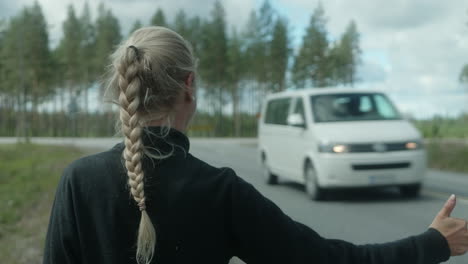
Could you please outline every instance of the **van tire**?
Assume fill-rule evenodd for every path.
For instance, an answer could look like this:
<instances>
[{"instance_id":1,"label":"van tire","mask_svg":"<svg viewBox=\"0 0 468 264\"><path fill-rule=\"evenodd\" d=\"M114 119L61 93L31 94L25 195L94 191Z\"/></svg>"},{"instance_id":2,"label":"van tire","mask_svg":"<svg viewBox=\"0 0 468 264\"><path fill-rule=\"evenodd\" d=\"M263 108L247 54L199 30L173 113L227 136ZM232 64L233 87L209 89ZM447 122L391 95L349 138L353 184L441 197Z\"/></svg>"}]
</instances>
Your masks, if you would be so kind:
<instances>
[{"instance_id":1,"label":"van tire","mask_svg":"<svg viewBox=\"0 0 468 264\"><path fill-rule=\"evenodd\" d=\"M401 195L405 197L412 198L419 197L421 189L421 184L419 183L415 183L417 184L403 185L399 187Z\"/></svg>"},{"instance_id":2,"label":"van tire","mask_svg":"<svg viewBox=\"0 0 468 264\"><path fill-rule=\"evenodd\" d=\"M326 196L326 190L323 189L318 183L315 169L311 163L307 162L304 170L305 184L305 190L310 199L317 201L325 200Z\"/></svg>"},{"instance_id":3,"label":"van tire","mask_svg":"<svg viewBox=\"0 0 468 264\"><path fill-rule=\"evenodd\" d=\"M278 183L278 176L272 174L269 168L266 156L264 155L262 155L262 174L266 184L271 185L277 185Z\"/></svg>"}]
</instances>

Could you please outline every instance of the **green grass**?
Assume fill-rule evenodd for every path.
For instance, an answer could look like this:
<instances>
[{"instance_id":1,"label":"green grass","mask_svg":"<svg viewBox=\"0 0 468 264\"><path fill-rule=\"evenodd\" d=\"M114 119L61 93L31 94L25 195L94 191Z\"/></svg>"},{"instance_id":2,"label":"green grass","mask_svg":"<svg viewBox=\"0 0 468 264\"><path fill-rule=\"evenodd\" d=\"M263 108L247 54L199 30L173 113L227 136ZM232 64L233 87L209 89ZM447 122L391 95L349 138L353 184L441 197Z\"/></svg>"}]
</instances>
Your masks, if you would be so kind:
<instances>
[{"instance_id":1,"label":"green grass","mask_svg":"<svg viewBox=\"0 0 468 264\"><path fill-rule=\"evenodd\" d=\"M10 145L0 146L0 202L0 225L8 225L18 221L22 214L21 212L32 205L45 192L53 192L60 175L65 166L71 161L81 154L77 149L68 147L46 146L41 146L30 144L18 144L16 145Z\"/></svg>"},{"instance_id":2,"label":"green grass","mask_svg":"<svg viewBox=\"0 0 468 264\"><path fill-rule=\"evenodd\" d=\"M40 260L46 230L51 207L57 184L63 170L72 160L76 159L84 154L76 148L56 146L42 146L31 144L17 144L15 145L0 145L0 254L4 263L35 263Z\"/></svg>"},{"instance_id":3,"label":"green grass","mask_svg":"<svg viewBox=\"0 0 468 264\"><path fill-rule=\"evenodd\" d=\"M457 172L468 173L468 145L464 144L448 143L444 143L435 141L430 143L426 145L428 156L429 167L442 170L453 171Z\"/></svg>"},{"instance_id":4,"label":"green grass","mask_svg":"<svg viewBox=\"0 0 468 264\"><path fill-rule=\"evenodd\" d=\"M425 138L468 138L468 114L464 114L456 118L451 118L435 117L431 119L427 120L414 120L413 122Z\"/></svg>"}]
</instances>

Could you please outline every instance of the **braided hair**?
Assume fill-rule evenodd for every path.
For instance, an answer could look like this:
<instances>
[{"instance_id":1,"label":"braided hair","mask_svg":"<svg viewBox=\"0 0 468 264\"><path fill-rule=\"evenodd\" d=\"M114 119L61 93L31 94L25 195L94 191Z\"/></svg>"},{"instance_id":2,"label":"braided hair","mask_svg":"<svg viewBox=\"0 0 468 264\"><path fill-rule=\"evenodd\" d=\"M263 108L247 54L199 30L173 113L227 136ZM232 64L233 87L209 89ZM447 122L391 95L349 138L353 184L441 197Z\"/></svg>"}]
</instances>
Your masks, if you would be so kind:
<instances>
[{"instance_id":1,"label":"braided hair","mask_svg":"<svg viewBox=\"0 0 468 264\"><path fill-rule=\"evenodd\" d=\"M149 155L153 158L162 158L167 156L150 154L146 149L150 146L144 146L142 136L146 124L154 120L165 120L169 127L176 100L186 87L185 82L189 75L196 72L196 61L190 45L180 35L164 27L145 27L136 31L118 47L111 57L113 62L110 71L106 93L114 97L114 101L119 105L119 129L124 137L125 148L122 155L128 178L128 184L131 196L141 212L141 218L138 231L136 256L137 264L149 264L154 256L156 241L156 231L147 212L144 184L145 175L142 164L143 155Z\"/></svg>"}]
</instances>

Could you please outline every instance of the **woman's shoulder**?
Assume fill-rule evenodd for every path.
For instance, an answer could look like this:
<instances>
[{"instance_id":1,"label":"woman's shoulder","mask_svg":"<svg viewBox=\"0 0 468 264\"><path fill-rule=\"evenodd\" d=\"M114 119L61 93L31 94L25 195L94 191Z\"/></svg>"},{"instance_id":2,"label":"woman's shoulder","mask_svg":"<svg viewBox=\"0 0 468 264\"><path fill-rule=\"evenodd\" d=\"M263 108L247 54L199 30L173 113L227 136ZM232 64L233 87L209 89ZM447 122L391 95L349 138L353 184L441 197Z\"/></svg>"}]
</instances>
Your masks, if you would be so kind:
<instances>
[{"instance_id":1,"label":"woman's shoulder","mask_svg":"<svg viewBox=\"0 0 468 264\"><path fill-rule=\"evenodd\" d=\"M188 154L188 159L189 159L195 174L196 175L202 175L206 177L215 178L220 178L226 180L232 180L236 177L237 177L236 173L232 168L228 167L224 167L222 166L218 167L200 159L190 154Z\"/></svg>"},{"instance_id":2,"label":"woman's shoulder","mask_svg":"<svg viewBox=\"0 0 468 264\"><path fill-rule=\"evenodd\" d=\"M197 189L200 189L198 187L216 192L224 192L232 194L239 192L256 192L255 188L248 182L236 173L234 169L222 166L218 167L193 156L191 154L189 158L191 160L192 166L191 177L189 177L190 184L189 185Z\"/></svg>"},{"instance_id":3,"label":"woman's shoulder","mask_svg":"<svg viewBox=\"0 0 468 264\"><path fill-rule=\"evenodd\" d=\"M108 150L84 156L77 159L70 163L65 169L62 176L63 179L74 183L96 179L102 180L102 177L116 172L117 170L124 172L120 162L122 162L120 157L121 153L122 143L118 143L112 148Z\"/></svg>"}]
</instances>

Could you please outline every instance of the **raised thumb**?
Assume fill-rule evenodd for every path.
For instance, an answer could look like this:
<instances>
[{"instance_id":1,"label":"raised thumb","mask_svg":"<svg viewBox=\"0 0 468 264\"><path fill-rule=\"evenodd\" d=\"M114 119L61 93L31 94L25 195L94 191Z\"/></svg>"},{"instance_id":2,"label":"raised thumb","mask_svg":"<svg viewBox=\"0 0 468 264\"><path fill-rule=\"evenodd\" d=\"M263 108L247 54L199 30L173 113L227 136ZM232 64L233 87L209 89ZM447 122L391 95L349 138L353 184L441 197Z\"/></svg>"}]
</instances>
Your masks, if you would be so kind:
<instances>
[{"instance_id":1,"label":"raised thumb","mask_svg":"<svg viewBox=\"0 0 468 264\"><path fill-rule=\"evenodd\" d=\"M446 202L441 210L438 214L439 219L440 218L443 218L450 217L450 216L452 212L455 207L456 203L456 198L454 194L452 194Z\"/></svg>"}]
</instances>

